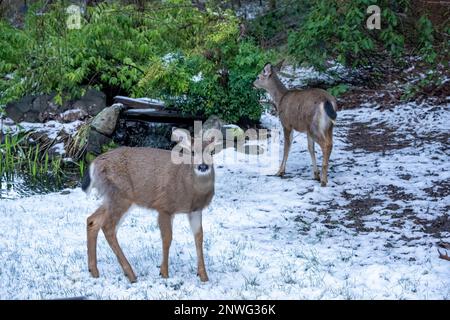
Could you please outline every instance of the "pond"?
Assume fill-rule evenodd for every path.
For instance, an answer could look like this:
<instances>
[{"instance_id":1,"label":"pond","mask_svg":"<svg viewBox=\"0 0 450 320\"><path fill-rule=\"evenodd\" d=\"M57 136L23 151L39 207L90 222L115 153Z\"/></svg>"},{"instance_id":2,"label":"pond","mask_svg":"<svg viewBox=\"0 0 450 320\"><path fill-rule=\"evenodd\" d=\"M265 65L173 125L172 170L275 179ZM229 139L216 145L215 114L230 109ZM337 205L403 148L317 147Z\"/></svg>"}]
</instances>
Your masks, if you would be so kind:
<instances>
[{"instance_id":1,"label":"pond","mask_svg":"<svg viewBox=\"0 0 450 320\"><path fill-rule=\"evenodd\" d=\"M82 171L80 169L79 164L68 161L61 161L56 170L52 171L52 161L49 159L48 169L42 170L44 165L36 162L31 163L27 157L27 149L30 145L21 145L19 148L19 143L8 143L13 146L5 146L5 140L0 145L0 186L0 199L15 199L29 196L37 194L45 194L79 186L81 179L81 172L87 168L87 163ZM127 121L121 119L115 132L112 138L115 144L119 146L148 147L167 149L172 148L174 144L171 140L172 127L176 124L166 123L153 123L145 121ZM30 173L36 163L38 174L34 176ZM14 142L14 137L9 139ZM25 154L25 159L21 157Z\"/></svg>"},{"instance_id":2,"label":"pond","mask_svg":"<svg viewBox=\"0 0 450 320\"><path fill-rule=\"evenodd\" d=\"M38 194L43 194L60 191L66 188L71 188L77 186L79 183L79 178L72 173L63 177L59 177L57 178L49 176L44 177L34 178L26 174L21 174L17 173L12 176L4 176L0 178L0 199L16 199Z\"/></svg>"}]
</instances>

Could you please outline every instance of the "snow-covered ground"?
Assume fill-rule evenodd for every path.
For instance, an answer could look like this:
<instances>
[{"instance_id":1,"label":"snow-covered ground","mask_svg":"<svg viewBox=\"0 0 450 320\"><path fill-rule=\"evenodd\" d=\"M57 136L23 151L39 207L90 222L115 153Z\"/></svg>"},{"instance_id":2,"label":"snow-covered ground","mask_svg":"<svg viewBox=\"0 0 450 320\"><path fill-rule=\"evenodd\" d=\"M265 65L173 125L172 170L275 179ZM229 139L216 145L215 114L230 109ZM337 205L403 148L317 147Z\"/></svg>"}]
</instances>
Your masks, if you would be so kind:
<instances>
[{"instance_id":1,"label":"snow-covered ground","mask_svg":"<svg viewBox=\"0 0 450 320\"><path fill-rule=\"evenodd\" d=\"M311 177L311 167L304 134L297 134L290 154L285 178L260 174L257 163L224 164L221 155L216 155L216 195L210 207L204 212L205 258L210 281L202 284L196 275L196 257L193 239L185 215L176 216L174 223L174 239L170 253L170 278L166 280L158 276L162 250L155 212L134 208L119 230L118 238L138 277L138 283L129 284L104 237L100 234L98 251L100 278L91 279L86 266L86 219L97 207L99 200L86 196L78 187L67 194L38 195L20 199L0 201L0 299L40 299L82 296L95 299L450 299L450 262L438 258L436 247L438 241L450 242L449 150L448 127L450 120L449 106L433 106L407 104L388 110L367 107L339 112L335 132L335 143L331 161L328 187L322 188ZM279 124L276 118L266 115L263 122L277 128ZM225 153L232 157L234 149L226 149ZM322 153L316 149L320 162Z\"/></svg>"},{"instance_id":2,"label":"snow-covered ground","mask_svg":"<svg viewBox=\"0 0 450 320\"><path fill-rule=\"evenodd\" d=\"M84 123L79 120L67 123L62 123L54 120L48 121L44 123L38 123L22 122L17 126L12 120L7 118L4 123L2 128L6 132L31 131L44 134L50 139L57 139L61 132L64 132L72 136L76 133L78 128Z\"/></svg>"}]
</instances>

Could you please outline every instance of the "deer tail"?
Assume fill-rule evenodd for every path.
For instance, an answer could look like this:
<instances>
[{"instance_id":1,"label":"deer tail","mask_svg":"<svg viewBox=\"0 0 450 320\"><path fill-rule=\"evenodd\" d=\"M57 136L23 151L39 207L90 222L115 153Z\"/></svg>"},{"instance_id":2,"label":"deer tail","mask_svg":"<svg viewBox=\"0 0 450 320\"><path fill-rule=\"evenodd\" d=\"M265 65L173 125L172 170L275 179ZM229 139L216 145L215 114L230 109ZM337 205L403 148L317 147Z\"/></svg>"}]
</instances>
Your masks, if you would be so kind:
<instances>
[{"instance_id":1,"label":"deer tail","mask_svg":"<svg viewBox=\"0 0 450 320\"><path fill-rule=\"evenodd\" d=\"M324 104L323 107L325 112L330 119L333 124L335 124L336 118L337 118L337 114L334 108L332 103L331 102L327 100Z\"/></svg>"},{"instance_id":2,"label":"deer tail","mask_svg":"<svg viewBox=\"0 0 450 320\"><path fill-rule=\"evenodd\" d=\"M81 187L84 192L88 194L89 194L93 186L93 179L94 167L94 163L92 163L89 167L89 169L85 171L85 173L82 179L82 185Z\"/></svg>"}]
</instances>

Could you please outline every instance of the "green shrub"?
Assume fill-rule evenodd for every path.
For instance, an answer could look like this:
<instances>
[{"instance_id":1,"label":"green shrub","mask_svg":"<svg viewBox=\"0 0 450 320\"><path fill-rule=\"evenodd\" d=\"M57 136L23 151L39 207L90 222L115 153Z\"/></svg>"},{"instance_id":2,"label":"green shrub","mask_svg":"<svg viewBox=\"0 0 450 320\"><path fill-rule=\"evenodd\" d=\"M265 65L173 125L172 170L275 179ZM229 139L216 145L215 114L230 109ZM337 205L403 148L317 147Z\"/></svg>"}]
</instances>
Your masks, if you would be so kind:
<instances>
[{"instance_id":1,"label":"green shrub","mask_svg":"<svg viewBox=\"0 0 450 320\"><path fill-rule=\"evenodd\" d=\"M417 41L418 43L419 53L424 59L427 63L431 63L435 62L437 56L437 52L435 50L433 45L434 43L434 29L432 24L430 20L423 14L417 22L418 37Z\"/></svg>"},{"instance_id":2,"label":"green shrub","mask_svg":"<svg viewBox=\"0 0 450 320\"><path fill-rule=\"evenodd\" d=\"M0 106L25 95L56 92L55 103L62 104L64 100L81 95L89 86L105 91L110 95L121 94L133 96L149 96L166 100L170 105L179 107L186 112L222 116L224 120L234 122L245 119L257 120L261 112L258 102L259 92L253 90L251 83L268 57L256 46L239 38L239 21L231 11L200 11L190 5L190 0L168 0L162 3L150 2L146 11L140 12L133 5L124 5L117 2L103 3L95 7L88 7L87 12L83 17L81 29L68 30L65 24L67 17L65 10L68 3L60 2L44 6L40 2L29 9L23 29L13 28L5 22L0 22ZM202 72L202 81L194 82L191 78ZM227 70L228 76L219 76L220 70ZM175 104L174 97L181 97Z\"/></svg>"},{"instance_id":3,"label":"green shrub","mask_svg":"<svg viewBox=\"0 0 450 320\"><path fill-rule=\"evenodd\" d=\"M295 30L303 23L305 18L310 10L310 1L304 0L279 0L277 4L278 5L276 10L271 10L246 22L248 25L248 35L256 40L261 45L265 47L275 47L285 45L286 41L286 35L288 31Z\"/></svg>"},{"instance_id":4,"label":"green shrub","mask_svg":"<svg viewBox=\"0 0 450 320\"><path fill-rule=\"evenodd\" d=\"M315 0L312 9L300 30L290 33L288 42L289 52L300 63L304 62L319 67L323 67L327 59L334 58L339 62L348 66L358 66L367 65L372 54L386 50L394 59L402 54L404 47L404 38L398 26L398 19L393 10L393 5L387 0L357 0L353 1L345 0ZM381 30L367 30L365 20L369 17L366 13L367 7L376 3L381 9ZM408 1L399 1L405 3Z\"/></svg>"}]
</instances>

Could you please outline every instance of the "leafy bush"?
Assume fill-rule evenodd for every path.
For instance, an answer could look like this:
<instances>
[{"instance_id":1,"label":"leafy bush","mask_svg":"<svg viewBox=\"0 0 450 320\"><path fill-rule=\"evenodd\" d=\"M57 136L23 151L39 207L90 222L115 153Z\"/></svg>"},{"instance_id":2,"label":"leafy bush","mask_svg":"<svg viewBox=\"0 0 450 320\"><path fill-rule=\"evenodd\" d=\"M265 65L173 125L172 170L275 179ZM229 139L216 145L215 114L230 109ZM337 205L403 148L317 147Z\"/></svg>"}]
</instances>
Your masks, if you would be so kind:
<instances>
[{"instance_id":1,"label":"leafy bush","mask_svg":"<svg viewBox=\"0 0 450 320\"><path fill-rule=\"evenodd\" d=\"M307 62L316 66L323 66L327 59L334 57L339 62L348 66L360 66L368 63L370 56L385 49L394 58L400 56L404 48L404 38L398 26L398 19L393 9L393 5L387 0L358 0L354 1L344 0L316 0L309 15L300 30L291 33L288 41L289 51L298 62ZM381 9L381 30L367 30L366 25L366 11L369 5L377 4ZM402 8L402 4L409 1L401 1L397 4Z\"/></svg>"},{"instance_id":2,"label":"leafy bush","mask_svg":"<svg viewBox=\"0 0 450 320\"><path fill-rule=\"evenodd\" d=\"M88 7L80 29L69 30L66 26L66 5L62 1L45 6L41 3L29 8L24 29L13 28L5 22L0 22L0 106L25 95L56 92L55 102L61 104L66 99L81 95L88 86L105 91L109 96L120 94L161 98L187 112L208 115L218 115L231 122L248 119L258 120L261 112L258 102L259 92L253 90L251 83L269 57L256 46L239 38L239 21L231 11L200 11L192 6L189 0L169 0L162 3L150 3L147 10L141 11L131 5L124 5L117 2L103 3L95 7ZM197 81L192 77L201 74Z\"/></svg>"},{"instance_id":3,"label":"leafy bush","mask_svg":"<svg viewBox=\"0 0 450 320\"><path fill-rule=\"evenodd\" d=\"M303 23L305 18L310 10L310 1L304 0L279 0L277 3L277 9L269 11L251 20L247 21L248 27L248 33L252 38L256 39L261 46L266 47L275 47L285 45L288 31L295 30Z\"/></svg>"},{"instance_id":4,"label":"leafy bush","mask_svg":"<svg viewBox=\"0 0 450 320\"><path fill-rule=\"evenodd\" d=\"M432 24L430 20L423 14L417 22L417 30L419 30L418 35L418 39L417 39L419 50L419 54L423 57L426 62L431 63L435 62L437 54L433 46L434 40L434 29Z\"/></svg>"}]
</instances>

